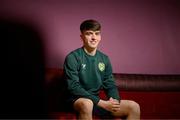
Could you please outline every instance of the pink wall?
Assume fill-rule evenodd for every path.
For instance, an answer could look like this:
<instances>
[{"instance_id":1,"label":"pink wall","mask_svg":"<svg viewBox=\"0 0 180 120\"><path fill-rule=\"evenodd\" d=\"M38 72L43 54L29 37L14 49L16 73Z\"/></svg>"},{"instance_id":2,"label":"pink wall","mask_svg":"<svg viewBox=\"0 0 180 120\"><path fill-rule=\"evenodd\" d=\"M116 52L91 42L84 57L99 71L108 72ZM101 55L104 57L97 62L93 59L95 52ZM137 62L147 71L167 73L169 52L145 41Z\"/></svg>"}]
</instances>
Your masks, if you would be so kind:
<instances>
[{"instance_id":1,"label":"pink wall","mask_svg":"<svg viewBox=\"0 0 180 120\"><path fill-rule=\"evenodd\" d=\"M99 49L101 50L109 56L111 60L114 72L129 73L161 74L180 74L180 21L180 4L178 0L102 0L17 0L1 0L0 9L0 18L15 19L22 21L27 21L33 23L41 33L45 43L47 67L62 67L65 56L71 51L81 46L79 24L85 19L91 18L96 19L102 23L102 41Z\"/></svg>"}]
</instances>

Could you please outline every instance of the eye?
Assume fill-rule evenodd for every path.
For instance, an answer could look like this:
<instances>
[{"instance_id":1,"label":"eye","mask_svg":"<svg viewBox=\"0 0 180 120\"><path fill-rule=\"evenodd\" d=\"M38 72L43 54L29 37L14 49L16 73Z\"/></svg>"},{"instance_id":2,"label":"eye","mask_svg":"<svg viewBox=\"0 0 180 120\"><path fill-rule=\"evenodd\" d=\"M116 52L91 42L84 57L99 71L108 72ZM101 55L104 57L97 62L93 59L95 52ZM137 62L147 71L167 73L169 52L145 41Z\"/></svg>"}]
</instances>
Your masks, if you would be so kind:
<instances>
[{"instance_id":1,"label":"eye","mask_svg":"<svg viewBox=\"0 0 180 120\"><path fill-rule=\"evenodd\" d=\"M85 35L91 35L93 33L89 32L86 32Z\"/></svg>"},{"instance_id":2,"label":"eye","mask_svg":"<svg viewBox=\"0 0 180 120\"><path fill-rule=\"evenodd\" d=\"M94 34L99 35L100 35L100 32L97 32Z\"/></svg>"}]
</instances>

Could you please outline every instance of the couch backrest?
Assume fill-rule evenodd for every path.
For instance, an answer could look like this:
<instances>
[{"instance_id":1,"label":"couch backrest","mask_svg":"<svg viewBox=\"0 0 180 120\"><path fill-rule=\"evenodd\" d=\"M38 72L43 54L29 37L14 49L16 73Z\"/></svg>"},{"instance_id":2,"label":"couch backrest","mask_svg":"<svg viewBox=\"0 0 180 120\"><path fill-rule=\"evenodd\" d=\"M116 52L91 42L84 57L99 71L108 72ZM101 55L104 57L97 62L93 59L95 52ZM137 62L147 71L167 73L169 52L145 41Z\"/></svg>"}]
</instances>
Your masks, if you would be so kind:
<instances>
[{"instance_id":1,"label":"couch backrest","mask_svg":"<svg viewBox=\"0 0 180 120\"><path fill-rule=\"evenodd\" d=\"M126 91L180 91L180 75L161 75L143 74L124 74L114 73L115 81L116 79L116 84L119 88L120 89Z\"/></svg>"},{"instance_id":2,"label":"couch backrest","mask_svg":"<svg viewBox=\"0 0 180 120\"><path fill-rule=\"evenodd\" d=\"M158 75L140 74L127 74L117 73L113 73L117 87L118 87L118 89L125 91L180 91L180 75ZM46 79L48 84L50 85L53 83L57 83L55 82L56 80L58 81L61 79L63 79L63 71L62 69L54 68L48 68L46 74ZM60 83L59 81L58 83Z\"/></svg>"}]
</instances>

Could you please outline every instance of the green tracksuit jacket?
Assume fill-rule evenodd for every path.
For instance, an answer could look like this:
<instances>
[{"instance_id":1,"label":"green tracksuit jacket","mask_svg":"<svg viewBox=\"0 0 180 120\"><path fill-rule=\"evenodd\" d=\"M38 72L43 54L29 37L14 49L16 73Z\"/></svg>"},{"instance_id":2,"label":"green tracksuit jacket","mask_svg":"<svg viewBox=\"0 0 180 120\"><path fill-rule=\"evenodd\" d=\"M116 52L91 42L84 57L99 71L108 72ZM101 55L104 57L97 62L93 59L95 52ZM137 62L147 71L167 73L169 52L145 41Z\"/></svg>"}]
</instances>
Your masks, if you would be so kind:
<instances>
[{"instance_id":1,"label":"green tracksuit jacket","mask_svg":"<svg viewBox=\"0 0 180 120\"><path fill-rule=\"evenodd\" d=\"M68 89L72 96L87 98L91 99L95 105L96 104L98 103L100 99L98 95L100 90L100 89L104 89L106 94L109 98L111 97L115 99L120 99L118 92L112 73L112 69L110 61L108 57L108 56L97 50L95 55L91 56L86 53L83 48L78 48L67 55L64 64L64 72L67 80L68 88Z\"/></svg>"}]
</instances>

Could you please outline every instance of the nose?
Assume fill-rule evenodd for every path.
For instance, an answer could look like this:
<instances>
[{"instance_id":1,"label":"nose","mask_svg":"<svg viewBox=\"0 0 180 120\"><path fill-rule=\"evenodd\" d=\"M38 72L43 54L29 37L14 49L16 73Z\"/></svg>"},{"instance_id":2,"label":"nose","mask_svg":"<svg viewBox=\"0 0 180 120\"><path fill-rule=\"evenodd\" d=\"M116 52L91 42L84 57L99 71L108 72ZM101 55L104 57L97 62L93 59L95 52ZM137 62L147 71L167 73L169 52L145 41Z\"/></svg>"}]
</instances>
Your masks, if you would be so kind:
<instances>
[{"instance_id":1,"label":"nose","mask_svg":"<svg viewBox=\"0 0 180 120\"><path fill-rule=\"evenodd\" d=\"M92 40L95 40L96 36L95 34L92 34Z\"/></svg>"}]
</instances>

